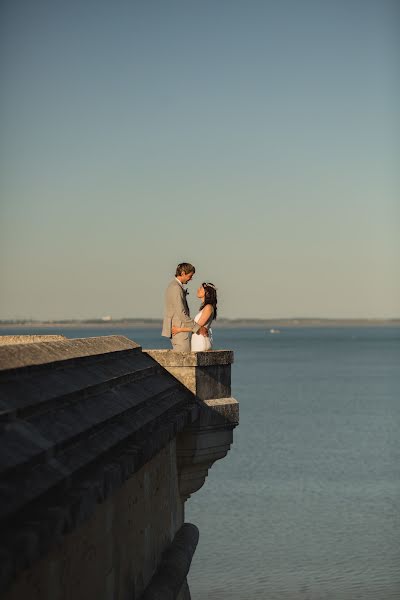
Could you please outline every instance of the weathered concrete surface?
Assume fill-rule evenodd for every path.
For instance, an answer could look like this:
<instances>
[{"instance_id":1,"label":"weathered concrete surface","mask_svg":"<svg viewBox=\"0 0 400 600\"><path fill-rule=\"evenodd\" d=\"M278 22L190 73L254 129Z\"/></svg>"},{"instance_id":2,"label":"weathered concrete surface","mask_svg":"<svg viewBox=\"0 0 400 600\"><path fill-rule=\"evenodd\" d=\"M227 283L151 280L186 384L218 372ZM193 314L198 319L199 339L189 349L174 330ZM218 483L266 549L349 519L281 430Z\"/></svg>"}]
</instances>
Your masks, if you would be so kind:
<instances>
[{"instance_id":1,"label":"weathered concrete surface","mask_svg":"<svg viewBox=\"0 0 400 600\"><path fill-rule=\"evenodd\" d=\"M199 417L192 425L188 426L177 435L177 457L179 477L179 489L182 499L185 501L203 486L209 470L216 461L224 458L230 449L233 442L233 429L237 424L230 423L222 416L206 406L203 406Z\"/></svg>"},{"instance_id":2,"label":"weathered concrete surface","mask_svg":"<svg viewBox=\"0 0 400 600\"><path fill-rule=\"evenodd\" d=\"M142 597L141 600L175 600L180 592L181 597L184 597L186 590L182 590L182 586L186 583L186 577L189 571L190 566L199 538L199 533L196 526L188 523L185 523L178 532L170 546L163 555L157 571Z\"/></svg>"},{"instance_id":3,"label":"weathered concrete surface","mask_svg":"<svg viewBox=\"0 0 400 600\"><path fill-rule=\"evenodd\" d=\"M165 367L186 367L207 366L220 364L221 365L231 365L234 361L234 353L230 350L214 350L202 352L180 352L172 350L144 349L149 355L156 359L159 364Z\"/></svg>"},{"instance_id":4,"label":"weathered concrete surface","mask_svg":"<svg viewBox=\"0 0 400 600\"><path fill-rule=\"evenodd\" d=\"M58 542L45 557L23 571L11 587L1 596L2 600L128 600L139 599L159 567L177 532L183 526L183 506L178 492L175 444L173 440L149 462L102 503L97 505L97 509L79 528L66 535L58 537ZM186 574L184 567L189 565L189 550L185 546L185 559L177 554L177 571L172 569L170 575L170 586L175 589L173 579L177 575L177 585L181 585ZM175 559L175 554L170 555L170 561Z\"/></svg>"},{"instance_id":5,"label":"weathered concrete surface","mask_svg":"<svg viewBox=\"0 0 400 600\"><path fill-rule=\"evenodd\" d=\"M38 365L43 365L51 363L89 356L101 355L112 352L119 352L136 348L141 348L138 344L122 336L105 336L96 338L69 339L53 341L46 341L46 343L38 343L22 344L0 347L0 370L6 370Z\"/></svg>"},{"instance_id":6,"label":"weathered concrete surface","mask_svg":"<svg viewBox=\"0 0 400 600\"><path fill-rule=\"evenodd\" d=\"M185 353L168 350L143 350L150 356L166 369L201 400L215 399L229 397L231 394L231 365L233 362L233 352L225 350L214 351Z\"/></svg>"},{"instance_id":7,"label":"weathered concrete surface","mask_svg":"<svg viewBox=\"0 0 400 600\"><path fill-rule=\"evenodd\" d=\"M126 600L137 600L153 581L153 598L165 583L174 600L187 600L190 596L185 578L195 544L186 539L184 552L175 552L171 543L184 520L184 501L202 485L212 464L227 453L232 442L232 431L238 421L237 401L230 396L230 371L233 353L225 351L180 355L174 352L143 352L139 345L121 336L107 336L102 338L66 339L0 347L0 562L0 594L3 600ZM153 357L160 356L169 366L165 367ZM177 369L178 378L168 371Z\"/></svg>"},{"instance_id":8,"label":"weathered concrete surface","mask_svg":"<svg viewBox=\"0 0 400 600\"><path fill-rule=\"evenodd\" d=\"M5 345L25 344L30 343L36 343L50 341L57 341L61 340L66 339L64 335L2 335L0 338L0 346Z\"/></svg>"},{"instance_id":9,"label":"weathered concrete surface","mask_svg":"<svg viewBox=\"0 0 400 600\"><path fill-rule=\"evenodd\" d=\"M228 398L221 398L206 400L205 399L204 404L210 408L214 413L218 413L224 418L224 422L228 422L235 426L239 424L239 403L233 396Z\"/></svg>"},{"instance_id":10,"label":"weathered concrete surface","mask_svg":"<svg viewBox=\"0 0 400 600\"><path fill-rule=\"evenodd\" d=\"M169 350L146 350L142 351L150 356L161 365L202 401L217 412L228 419L233 424L239 424L239 404L231 395L231 365L235 359L232 351L224 350L186 353Z\"/></svg>"},{"instance_id":11,"label":"weathered concrete surface","mask_svg":"<svg viewBox=\"0 0 400 600\"><path fill-rule=\"evenodd\" d=\"M179 381L193 393L200 402L201 409L198 419L191 425L186 427L177 437L177 455L179 475L179 490L182 497L185 501L204 484L209 470L216 460L223 458L229 450L233 441L233 429L239 424L239 404L231 395L231 366L234 357L232 351L212 351L193 353L185 353L168 350L145 350L146 354L162 365Z\"/></svg>"},{"instance_id":12,"label":"weathered concrete surface","mask_svg":"<svg viewBox=\"0 0 400 600\"><path fill-rule=\"evenodd\" d=\"M152 462L163 449L173 442L173 462L177 470L175 438L178 432L198 418L199 408L193 395L142 351L138 344L119 336L38 343L0 347L2 359L0 374L0 520L2 527L0 542L0 595L27 568L35 568L40 562L65 535L80 531L88 519L95 518L100 503L106 502L125 488L125 484L142 468L152 477ZM176 506L174 520L182 524L183 510L176 476L174 490L167 492ZM143 576L143 590L152 575L154 570ZM158 496L170 488L160 481ZM158 512L163 510L162 505L154 507L155 512L152 518L156 523ZM170 542L177 529L168 527ZM149 528L146 534L150 541L154 537ZM154 561L147 557L146 565L152 565ZM157 471L171 472L164 466ZM135 518L142 520L140 510ZM139 547L143 540L138 536Z\"/></svg>"}]
</instances>

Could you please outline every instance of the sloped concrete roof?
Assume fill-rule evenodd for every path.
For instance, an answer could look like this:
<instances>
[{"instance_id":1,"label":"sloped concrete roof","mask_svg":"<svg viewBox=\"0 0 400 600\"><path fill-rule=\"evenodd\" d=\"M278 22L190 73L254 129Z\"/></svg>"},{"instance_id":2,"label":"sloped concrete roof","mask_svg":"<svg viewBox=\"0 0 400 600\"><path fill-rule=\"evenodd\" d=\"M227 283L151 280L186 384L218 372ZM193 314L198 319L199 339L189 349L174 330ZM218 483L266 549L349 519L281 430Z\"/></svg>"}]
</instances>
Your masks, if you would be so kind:
<instances>
[{"instance_id":1,"label":"sloped concrete roof","mask_svg":"<svg viewBox=\"0 0 400 600\"><path fill-rule=\"evenodd\" d=\"M62 335L38 335L0 335L0 346L5 345L25 344L30 343L35 343L47 341L51 341L62 340L66 337Z\"/></svg>"},{"instance_id":2,"label":"sloped concrete roof","mask_svg":"<svg viewBox=\"0 0 400 600\"><path fill-rule=\"evenodd\" d=\"M193 394L169 374L136 343L121 336L108 336L97 338L66 340L0 347L0 518L2 530L0 545L0 592L21 568L25 568L43 555L59 536L71 531L92 513L97 503L114 491L184 428L199 417L199 405Z\"/></svg>"}]
</instances>

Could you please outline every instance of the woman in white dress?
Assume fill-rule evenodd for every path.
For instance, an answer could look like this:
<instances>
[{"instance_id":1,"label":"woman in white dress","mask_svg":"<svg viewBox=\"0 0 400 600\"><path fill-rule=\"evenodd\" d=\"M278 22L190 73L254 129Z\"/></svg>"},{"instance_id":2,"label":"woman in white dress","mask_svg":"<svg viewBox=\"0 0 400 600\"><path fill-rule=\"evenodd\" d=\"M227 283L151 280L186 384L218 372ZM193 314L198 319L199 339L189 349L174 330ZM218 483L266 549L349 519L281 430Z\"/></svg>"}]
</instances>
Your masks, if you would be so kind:
<instances>
[{"instance_id":1,"label":"woman in white dress","mask_svg":"<svg viewBox=\"0 0 400 600\"><path fill-rule=\"evenodd\" d=\"M193 352L206 351L212 349L212 331L210 326L212 321L217 318L217 291L215 285L211 283L202 283L197 292L197 296L202 302L199 313L194 317L194 321L208 329L208 337L200 334L192 334L191 341L191 351ZM190 331L192 329L172 326L172 335L182 332Z\"/></svg>"}]
</instances>

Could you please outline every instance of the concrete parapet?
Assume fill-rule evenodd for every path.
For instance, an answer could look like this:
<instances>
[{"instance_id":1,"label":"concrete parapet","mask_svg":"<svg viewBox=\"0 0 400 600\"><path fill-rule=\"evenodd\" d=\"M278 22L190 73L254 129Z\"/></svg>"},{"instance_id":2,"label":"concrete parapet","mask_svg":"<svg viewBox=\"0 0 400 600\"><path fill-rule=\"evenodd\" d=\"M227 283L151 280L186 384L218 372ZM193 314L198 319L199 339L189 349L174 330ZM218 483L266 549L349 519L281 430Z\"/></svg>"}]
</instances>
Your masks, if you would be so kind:
<instances>
[{"instance_id":1,"label":"concrete parapet","mask_svg":"<svg viewBox=\"0 0 400 600\"><path fill-rule=\"evenodd\" d=\"M224 457L229 450L233 441L233 429L239 424L239 405L236 399L231 396L231 365L234 359L233 352L228 350L184 353L171 350L146 350L145 352L172 374L175 378L186 386L197 398L201 407L198 419L177 436L177 454L179 478L179 489L184 502L204 484L208 472L214 462Z\"/></svg>"},{"instance_id":2,"label":"concrete parapet","mask_svg":"<svg viewBox=\"0 0 400 600\"><path fill-rule=\"evenodd\" d=\"M231 395L231 366L234 361L233 351L225 350L186 353L169 350L143 350L161 365L196 396L202 403L221 415L234 426L239 423L239 404Z\"/></svg>"},{"instance_id":3,"label":"concrete parapet","mask_svg":"<svg viewBox=\"0 0 400 600\"><path fill-rule=\"evenodd\" d=\"M155 358L163 367L204 367L216 365L231 365L234 361L234 353L230 350L212 350L201 352L182 352L166 349L145 349L142 351L146 352Z\"/></svg>"},{"instance_id":4,"label":"concrete parapet","mask_svg":"<svg viewBox=\"0 0 400 600\"><path fill-rule=\"evenodd\" d=\"M5 345L13 345L20 344L35 343L51 341L57 341L61 340L66 339L64 335L2 335L0 338L0 346Z\"/></svg>"},{"instance_id":5,"label":"concrete parapet","mask_svg":"<svg viewBox=\"0 0 400 600\"><path fill-rule=\"evenodd\" d=\"M223 398L228 398L231 394L231 365L234 359L233 352L228 350L183 353L170 350L144 350L148 354L167 370L186 387L201 400L205 400Z\"/></svg>"},{"instance_id":6,"label":"concrete parapet","mask_svg":"<svg viewBox=\"0 0 400 600\"><path fill-rule=\"evenodd\" d=\"M229 351L184 354L165 351L143 351L138 344L119 335L70 340L52 335L50 340L0 346L0 562L0 595L5 600L37 600L130 599L165 597L181 600L188 597L186 575L197 541L195 527L187 525L178 533L184 522L184 501L203 484L210 465L227 453L232 442L232 432L238 421L238 403L230 395L230 369L234 354ZM165 585L169 596L158 596Z\"/></svg>"},{"instance_id":7,"label":"concrete parapet","mask_svg":"<svg viewBox=\"0 0 400 600\"><path fill-rule=\"evenodd\" d=\"M58 339L46 340L46 343L32 341L31 343L26 344L22 343L3 347L0 347L0 371L23 368L41 365L49 365L53 363L86 357L92 357L104 355L113 352L120 352L137 348L140 353L142 351L140 345L122 336L117 335L92 338L67 339L62 336Z\"/></svg>"}]
</instances>

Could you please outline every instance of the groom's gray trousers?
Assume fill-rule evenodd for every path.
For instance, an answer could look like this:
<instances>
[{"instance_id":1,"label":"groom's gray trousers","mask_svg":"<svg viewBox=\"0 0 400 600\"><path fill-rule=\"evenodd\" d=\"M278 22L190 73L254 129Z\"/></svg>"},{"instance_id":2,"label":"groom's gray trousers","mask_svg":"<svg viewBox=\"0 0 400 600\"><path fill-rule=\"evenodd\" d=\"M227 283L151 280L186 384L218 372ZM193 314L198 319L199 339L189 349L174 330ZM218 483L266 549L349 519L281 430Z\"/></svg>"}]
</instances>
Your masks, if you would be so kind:
<instances>
[{"instance_id":1,"label":"groom's gray trousers","mask_svg":"<svg viewBox=\"0 0 400 600\"><path fill-rule=\"evenodd\" d=\"M182 332L175 335L171 337L171 342L173 350L183 352L190 352L191 350L190 339L190 335L192 335L187 332Z\"/></svg>"},{"instance_id":2,"label":"groom's gray trousers","mask_svg":"<svg viewBox=\"0 0 400 600\"><path fill-rule=\"evenodd\" d=\"M173 350L184 352L190 352L190 340L191 332L181 332L172 337L172 326L190 328L192 332L197 332L200 326L191 319L188 305L186 299L186 294L177 280L173 279L167 287L165 295L164 316L162 332L162 336L170 338Z\"/></svg>"}]
</instances>

